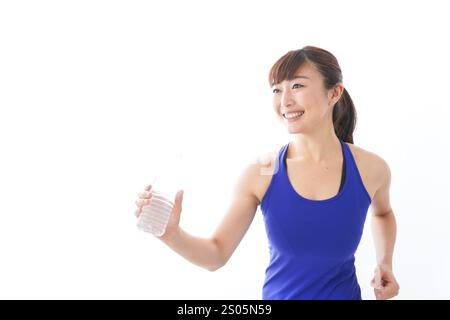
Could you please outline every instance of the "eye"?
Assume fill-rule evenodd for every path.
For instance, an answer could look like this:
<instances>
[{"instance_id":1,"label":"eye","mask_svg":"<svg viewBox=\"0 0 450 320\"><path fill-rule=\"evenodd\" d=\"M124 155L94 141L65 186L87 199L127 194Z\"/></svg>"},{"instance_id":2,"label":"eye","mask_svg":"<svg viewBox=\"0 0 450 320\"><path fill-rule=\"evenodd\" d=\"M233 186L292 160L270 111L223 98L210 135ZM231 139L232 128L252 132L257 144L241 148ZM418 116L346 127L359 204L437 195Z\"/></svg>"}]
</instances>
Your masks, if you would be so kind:
<instances>
[{"instance_id":1,"label":"eye","mask_svg":"<svg viewBox=\"0 0 450 320\"><path fill-rule=\"evenodd\" d=\"M273 93L278 93L280 91L277 89L273 89Z\"/></svg>"},{"instance_id":2,"label":"eye","mask_svg":"<svg viewBox=\"0 0 450 320\"><path fill-rule=\"evenodd\" d=\"M305 87L302 85L297 83L293 85L293 87L297 85L301 87Z\"/></svg>"}]
</instances>

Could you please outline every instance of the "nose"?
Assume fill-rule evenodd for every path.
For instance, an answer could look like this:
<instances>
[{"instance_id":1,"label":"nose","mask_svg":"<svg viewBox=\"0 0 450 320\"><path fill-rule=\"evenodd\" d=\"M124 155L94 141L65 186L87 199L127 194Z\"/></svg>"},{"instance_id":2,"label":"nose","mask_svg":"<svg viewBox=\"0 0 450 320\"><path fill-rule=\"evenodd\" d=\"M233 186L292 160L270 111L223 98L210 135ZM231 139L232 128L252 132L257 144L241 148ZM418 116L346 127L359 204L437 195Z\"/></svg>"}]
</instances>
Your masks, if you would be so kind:
<instances>
[{"instance_id":1,"label":"nose","mask_svg":"<svg viewBox=\"0 0 450 320\"><path fill-rule=\"evenodd\" d=\"M292 95L290 91L288 90L284 90L281 95L281 101L280 99L281 105L284 109L285 108L292 106Z\"/></svg>"}]
</instances>

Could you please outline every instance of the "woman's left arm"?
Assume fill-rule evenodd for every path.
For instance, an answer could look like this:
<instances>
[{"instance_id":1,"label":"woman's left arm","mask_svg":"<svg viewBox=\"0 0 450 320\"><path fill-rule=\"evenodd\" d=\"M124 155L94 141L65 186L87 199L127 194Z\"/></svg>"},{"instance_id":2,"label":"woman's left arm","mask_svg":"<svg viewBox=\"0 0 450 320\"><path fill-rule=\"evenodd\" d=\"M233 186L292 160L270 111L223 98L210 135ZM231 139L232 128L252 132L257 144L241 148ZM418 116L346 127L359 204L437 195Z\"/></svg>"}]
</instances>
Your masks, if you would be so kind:
<instances>
[{"instance_id":1,"label":"woman's left arm","mask_svg":"<svg viewBox=\"0 0 450 320\"><path fill-rule=\"evenodd\" d=\"M391 173L388 165L381 157L377 167L380 180L380 185L373 198L371 203L372 219L371 224L374 243L376 251L376 256L377 264L374 277L371 282L377 300L384 299L388 299L398 295L400 288L393 273L393 255L396 236L396 220L392 209L390 205L389 195L389 191L391 180Z\"/></svg>"}]
</instances>

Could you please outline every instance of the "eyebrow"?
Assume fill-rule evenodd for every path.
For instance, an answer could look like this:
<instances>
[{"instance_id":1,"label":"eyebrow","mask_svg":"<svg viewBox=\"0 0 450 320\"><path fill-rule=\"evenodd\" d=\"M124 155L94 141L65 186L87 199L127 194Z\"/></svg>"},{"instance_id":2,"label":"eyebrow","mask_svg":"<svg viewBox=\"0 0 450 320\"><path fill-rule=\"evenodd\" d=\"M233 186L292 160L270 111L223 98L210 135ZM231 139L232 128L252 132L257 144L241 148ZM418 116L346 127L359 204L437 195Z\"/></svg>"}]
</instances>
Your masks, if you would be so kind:
<instances>
[{"instance_id":1,"label":"eyebrow","mask_svg":"<svg viewBox=\"0 0 450 320\"><path fill-rule=\"evenodd\" d=\"M310 80L310 78L305 76L299 75L297 76L296 76L291 79L288 80L292 80L297 79L299 78L308 79ZM275 85L273 82L272 87L276 85L276 83Z\"/></svg>"},{"instance_id":2,"label":"eyebrow","mask_svg":"<svg viewBox=\"0 0 450 320\"><path fill-rule=\"evenodd\" d=\"M299 75L300 76L296 76L292 79L302 78L309 79L311 78L305 76Z\"/></svg>"}]
</instances>

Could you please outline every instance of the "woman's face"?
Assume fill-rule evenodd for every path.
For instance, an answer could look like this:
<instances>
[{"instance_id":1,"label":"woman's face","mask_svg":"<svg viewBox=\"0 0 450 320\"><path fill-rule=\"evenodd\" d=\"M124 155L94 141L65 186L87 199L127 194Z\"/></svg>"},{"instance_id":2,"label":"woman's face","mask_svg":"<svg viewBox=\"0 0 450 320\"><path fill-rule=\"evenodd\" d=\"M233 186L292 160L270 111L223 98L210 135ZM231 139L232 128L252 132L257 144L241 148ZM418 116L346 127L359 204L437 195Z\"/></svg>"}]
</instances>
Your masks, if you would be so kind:
<instances>
[{"instance_id":1,"label":"woman's face","mask_svg":"<svg viewBox=\"0 0 450 320\"><path fill-rule=\"evenodd\" d=\"M278 84L272 85L273 95L273 106L280 121L282 121L290 133L307 132L322 125L332 118L332 107L337 100L333 98L333 90L328 90L328 92L324 89L322 76L310 63L306 61L299 68L295 74L295 78L290 80L285 80Z\"/></svg>"}]
</instances>

